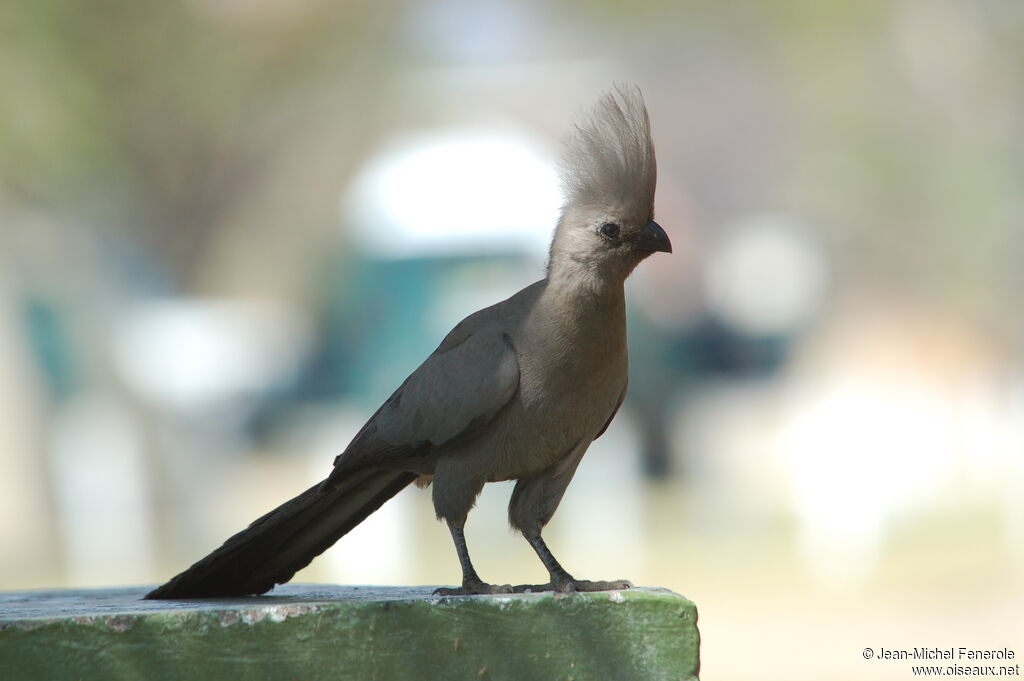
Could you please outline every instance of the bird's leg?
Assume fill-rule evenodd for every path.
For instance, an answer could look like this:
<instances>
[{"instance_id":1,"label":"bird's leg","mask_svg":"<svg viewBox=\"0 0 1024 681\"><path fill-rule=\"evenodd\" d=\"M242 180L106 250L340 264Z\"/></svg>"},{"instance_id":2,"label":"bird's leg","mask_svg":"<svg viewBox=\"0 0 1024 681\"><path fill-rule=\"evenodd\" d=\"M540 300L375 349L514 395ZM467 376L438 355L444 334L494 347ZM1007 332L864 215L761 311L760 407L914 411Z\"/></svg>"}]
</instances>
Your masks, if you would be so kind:
<instances>
[{"instance_id":1,"label":"bird's leg","mask_svg":"<svg viewBox=\"0 0 1024 681\"><path fill-rule=\"evenodd\" d=\"M443 596L507 593L511 593L513 588L509 585L494 585L483 582L477 574L470 558L464 534L463 524L447 521L457 552L463 575L461 588L439 588L434 591L435 595L445 595Z\"/></svg>"},{"instance_id":2,"label":"bird's leg","mask_svg":"<svg viewBox=\"0 0 1024 681\"><path fill-rule=\"evenodd\" d=\"M548 571L550 576L550 583L538 585L520 585L513 588L517 592L531 592L546 591L569 592L583 592L627 589L633 587L632 583L626 580L604 581L579 580L572 577L560 564L546 545L539 533L532 535L526 535L526 539L530 543Z\"/></svg>"}]
</instances>

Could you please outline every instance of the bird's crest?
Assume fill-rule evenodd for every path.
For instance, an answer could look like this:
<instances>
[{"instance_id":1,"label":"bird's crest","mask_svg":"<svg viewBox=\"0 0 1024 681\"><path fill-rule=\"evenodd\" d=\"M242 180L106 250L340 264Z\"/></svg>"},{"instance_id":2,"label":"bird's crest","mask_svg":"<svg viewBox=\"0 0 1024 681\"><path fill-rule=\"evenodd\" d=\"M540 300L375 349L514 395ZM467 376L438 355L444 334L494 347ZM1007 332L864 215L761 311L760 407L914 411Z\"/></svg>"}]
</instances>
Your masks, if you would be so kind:
<instances>
[{"instance_id":1,"label":"bird's crest","mask_svg":"<svg viewBox=\"0 0 1024 681\"><path fill-rule=\"evenodd\" d=\"M657 175L655 153L651 137L649 118L640 90L635 87L616 86L600 98L584 121L576 125L567 143L561 166L561 176L567 206L614 207L638 219L649 219L652 214Z\"/></svg>"}]
</instances>

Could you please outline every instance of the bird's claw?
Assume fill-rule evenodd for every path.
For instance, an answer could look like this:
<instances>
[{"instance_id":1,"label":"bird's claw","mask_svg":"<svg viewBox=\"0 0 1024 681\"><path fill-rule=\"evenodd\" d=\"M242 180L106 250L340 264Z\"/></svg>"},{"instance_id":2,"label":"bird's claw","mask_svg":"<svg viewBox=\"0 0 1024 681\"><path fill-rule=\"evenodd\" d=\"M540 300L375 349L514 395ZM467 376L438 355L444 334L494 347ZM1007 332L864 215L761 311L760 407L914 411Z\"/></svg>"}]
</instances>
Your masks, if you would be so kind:
<instances>
[{"instance_id":1,"label":"bird's claw","mask_svg":"<svg viewBox=\"0 0 1024 681\"><path fill-rule=\"evenodd\" d=\"M464 581L462 587L455 588L441 587L434 590L433 594L439 596L455 596L478 595L503 594L513 593L513 587L510 585L497 585L486 583L482 581Z\"/></svg>"},{"instance_id":2,"label":"bird's claw","mask_svg":"<svg viewBox=\"0 0 1024 681\"><path fill-rule=\"evenodd\" d=\"M514 593L535 593L547 591L551 591L563 593L582 592L612 591L629 589L635 586L628 580L601 581L579 580L570 578L557 580L544 584L534 585L528 584L513 586Z\"/></svg>"}]
</instances>

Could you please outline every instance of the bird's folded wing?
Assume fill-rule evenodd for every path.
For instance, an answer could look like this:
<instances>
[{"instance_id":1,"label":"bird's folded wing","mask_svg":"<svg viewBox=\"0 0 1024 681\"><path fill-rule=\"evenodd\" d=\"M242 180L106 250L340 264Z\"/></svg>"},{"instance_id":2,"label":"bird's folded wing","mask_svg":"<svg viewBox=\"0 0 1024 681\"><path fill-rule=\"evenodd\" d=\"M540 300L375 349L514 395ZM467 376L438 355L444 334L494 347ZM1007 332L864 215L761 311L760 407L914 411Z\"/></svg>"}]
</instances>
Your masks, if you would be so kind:
<instances>
[{"instance_id":1,"label":"bird's folded wing","mask_svg":"<svg viewBox=\"0 0 1024 681\"><path fill-rule=\"evenodd\" d=\"M350 470L426 452L457 439L470 438L494 418L515 395L519 385L519 367L514 349L508 336L497 329L484 327L470 332L464 322L451 333L425 362L411 374L360 431L346 450L335 462L336 469Z\"/></svg>"}]
</instances>

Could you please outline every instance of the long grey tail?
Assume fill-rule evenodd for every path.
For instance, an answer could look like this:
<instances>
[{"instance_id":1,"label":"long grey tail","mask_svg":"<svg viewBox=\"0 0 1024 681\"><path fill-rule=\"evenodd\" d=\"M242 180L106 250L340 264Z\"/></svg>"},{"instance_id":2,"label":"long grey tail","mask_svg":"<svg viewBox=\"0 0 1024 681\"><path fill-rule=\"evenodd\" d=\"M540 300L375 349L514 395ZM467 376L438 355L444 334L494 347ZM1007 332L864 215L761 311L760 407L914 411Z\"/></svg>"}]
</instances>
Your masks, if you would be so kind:
<instances>
[{"instance_id":1,"label":"long grey tail","mask_svg":"<svg viewBox=\"0 0 1024 681\"><path fill-rule=\"evenodd\" d=\"M145 599L175 599L240 596L264 593L279 584L289 581L297 571L304 567L415 479L416 473L364 470L355 473L335 485L318 484L256 520L247 528L231 537L220 547L166 583L146 595Z\"/></svg>"}]
</instances>

